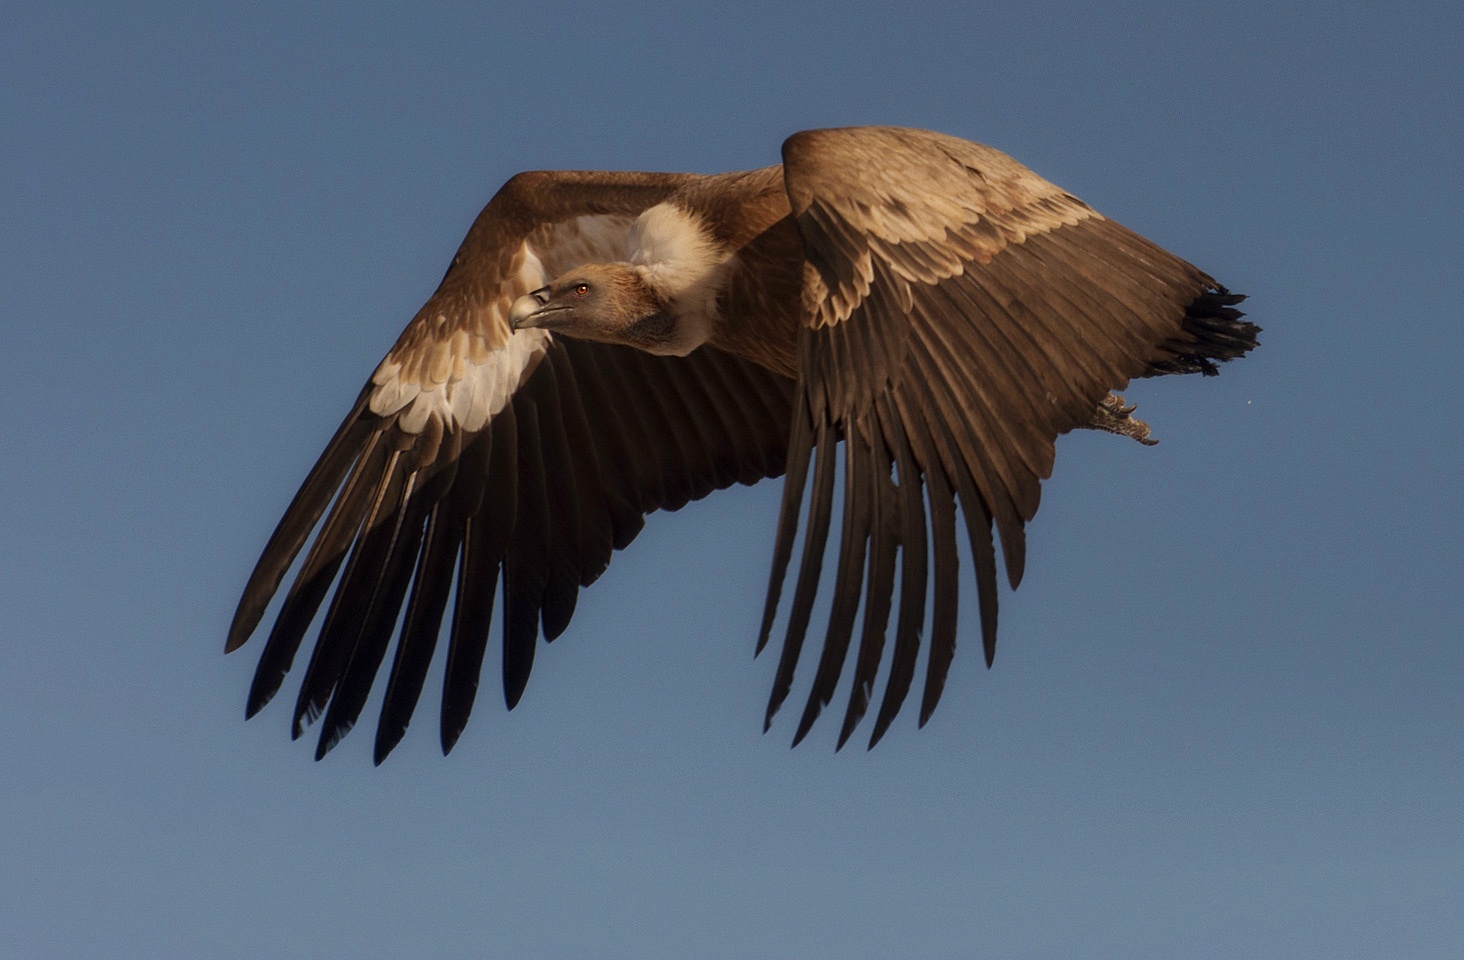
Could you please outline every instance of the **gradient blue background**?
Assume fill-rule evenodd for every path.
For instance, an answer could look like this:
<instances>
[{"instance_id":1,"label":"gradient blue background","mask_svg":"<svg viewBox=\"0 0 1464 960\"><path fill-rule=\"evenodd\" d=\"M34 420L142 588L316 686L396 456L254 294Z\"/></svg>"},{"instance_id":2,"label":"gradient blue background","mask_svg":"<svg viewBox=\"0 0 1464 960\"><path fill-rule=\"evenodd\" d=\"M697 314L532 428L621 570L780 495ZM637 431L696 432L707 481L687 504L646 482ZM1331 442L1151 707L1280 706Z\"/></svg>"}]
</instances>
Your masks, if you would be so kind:
<instances>
[{"instance_id":1,"label":"gradient blue background","mask_svg":"<svg viewBox=\"0 0 1464 960\"><path fill-rule=\"evenodd\" d=\"M0 630L0 955L21 958L318 958L1459 957L1464 939L1464 649L1460 643L1464 405L1460 400L1464 13L1457 3L726 4L701 12L670 4L246 5L74 4L13 2L0 17ZM982 666L971 608L943 705L923 732L908 711L878 750L833 752L834 722L789 752L794 716L759 734L774 662L750 658L780 488L737 489L653 521L582 601L570 632L541 653L525 701L510 716L491 677L455 754L439 757L433 692L400 749L377 770L363 729L317 766L278 703L246 726L241 709L259 643L222 657L227 618L265 537L363 380L437 280L471 219L504 178L525 167L738 170L777 162L781 138L800 128L856 123L925 126L993 144L1249 295L1265 348L1218 379L1147 381L1129 392L1164 442L1152 450L1097 434L1066 437L1034 526L1027 582L1004 600L996 670Z\"/></svg>"}]
</instances>

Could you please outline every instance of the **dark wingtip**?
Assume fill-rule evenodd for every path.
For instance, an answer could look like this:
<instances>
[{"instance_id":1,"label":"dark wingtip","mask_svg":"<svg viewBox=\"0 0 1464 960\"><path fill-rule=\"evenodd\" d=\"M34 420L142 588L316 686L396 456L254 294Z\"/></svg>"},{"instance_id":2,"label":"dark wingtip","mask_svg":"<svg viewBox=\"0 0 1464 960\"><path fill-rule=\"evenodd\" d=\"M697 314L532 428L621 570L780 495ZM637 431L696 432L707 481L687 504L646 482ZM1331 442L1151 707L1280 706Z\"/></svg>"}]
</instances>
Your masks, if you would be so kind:
<instances>
[{"instance_id":1,"label":"dark wingtip","mask_svg":"<svg viewBox=\"0 0 1464 960\"><path fill-rule=\"evenodd\" d=\"M1203 292L1189 304L1183 323L1186 338L1172 341L1163 346L1173 354L1172 358L1152 363L1142 376L1193 373L1198 372L1205 376L1216 376L1219 372L1218 364L1240 358L1259 346L1259 334L1263 332L1258 325L1241 319L1246 315L1233 307L1247 299L1244 295L1231 293L1222 286L1216 285L1214 289Z\"/></svg>"},{"instance_id":2,"label":"dark wingtip","mask_svg":"<svg viewBox=\"0 0 1464 960\"><path fill-rule=\"evenodd\" d=\"M883 737L888 728L888 724L882 726L877 723L875 728L866 747L867 751L873 750Z\"/></svg>"},{"instance_id":3,"label":"dark wingtip","mask_svg":"<svg viewBox=\"0 0 1464 960\"><path fill-rule=\"evenodd\" d=\"M379 720L376 730L373 747L373 766L379 766L404 738L407 727L407 722L400 722L385 724Z\"/></svg>"},{"instance_id":4,"label":"dark wingtip","mask_svg":"<svg viewBox=\"0 0 1464 960\"><path fill-rule=\"evenodd\" d=\"M853 694L849 695L849 708L843 715L843 726L839 728L839 742L833 744L833 752L839 752L854 734L855 727L859 725L859 720L864 719L864 707L859 707L856 712L854 701L858 691Z\"/></svg>"},{"instance_id":5,"label":"dark wingtip","mask_svg":"<svg viewBox=\"0 0 1464 960\"><path fill-rule=\"evenodd\" d=\"M545 641L551 643L565 632L572 618L577 602L577 588L567 596L567 602L552 604L546 602L541 615L543 634Z\"/></svg>"},{"instance_id":6,"label":"dark wingtip","mask_svg":"<svg viewBox=\"0 0 1464 960\"><path fill-rule=\"evenodd\" d=\"M816 713L815 712L811 718L806 711L794 736L790 745L790 749L795 748L803 741L811 730Z\"/></svg>"},{"instance_id":7,"label":"dark wingtip","mask_svg":"<svg viewBox=\"0 0 1464 960\"><path fill-rule=\"evenodd\" d=\"M1013 551L1009 553L1005 551L1005 544L1003 544L1005 563L1010 589L1014 590L1018 589L1023 578L1025 569L1025 556L1024 551Z\"/></svg>"},{"instance_id":8,"label":"dark wingtip","mask_svg":"<svg viewBox=\"0 0 1464 960\"><path fill-rule=\"evenodd\" d=\"M502 684L506 708L510 711L516 708L526 689L531 673L538 640L539 611L534 608L533 599L523 599L510 595L505 608Z\"/></svg>"},{"instance_id":9,"label":"dark wingtip","mask_svg":"<svg viewBox=\"0 0 1464 960\"><path fill-rule=\"evenodd\" d=\"M773 555L759 636L755 650L755 658L766 647L770 638L799 523L809 464L814 448L810 415L805 405L802 410L794 410L788 445L788 459Z\"/></svg>"},{"instance_id":10,"label":"dark wingtip","mask_svg":"<svg viewBox=\"0 0 1464 960\"><path fill-rule=\"evenodd\" d=\"M274 695L274 690L262 691L256 685L252 687L246 702L245 719L249 720L255 716L270 702Z\"/></svg>"},{"instance_id":11,"label":"dark wingtip","mask_svg":"<svg viewBox=\"0 0 1464 960\"><path fill-rule=\"evenodd\" d=\"M765 619L765 626L760 632L754 651L754 659L758 658L766 647L770 637L772 624L770 619Z\"/></svg>"}]
</instances>

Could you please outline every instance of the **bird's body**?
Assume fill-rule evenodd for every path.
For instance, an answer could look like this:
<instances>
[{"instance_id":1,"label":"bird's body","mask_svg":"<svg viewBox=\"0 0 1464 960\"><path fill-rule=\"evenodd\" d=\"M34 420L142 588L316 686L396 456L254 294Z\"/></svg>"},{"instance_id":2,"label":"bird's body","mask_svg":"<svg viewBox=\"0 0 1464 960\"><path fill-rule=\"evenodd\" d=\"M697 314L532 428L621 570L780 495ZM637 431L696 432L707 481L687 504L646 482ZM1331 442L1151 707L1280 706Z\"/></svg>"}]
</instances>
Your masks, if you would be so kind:
<instances>
[{"instance_id":1,"label":"bird's body","mask_svg":"<svg viewBox=\"0 0 1464 960\"><path fill-rule=\"evenodd\" d=\"M1253 348L1257 328L1239 319L1233 296L1199 270L1113 222L996 150L923 130L853 128L799 133L784 143L784 165L735 174L533 173L513 177L480 214L438 288L382 362L281 522L246 589L229 638L229 650L245 642L311 532L330 509L278 614L251 690L250 714L275 694L318 608L340 575L296 705L295 731L325 710L320 755L353 725L402 619L377 737L377 762L399 741L419 695L455 585L442 713L443 749L455 742L473 704L499 578L503 587L503 678L510 708L524 691L540 629L551 640L568 625L578 588L591 584L655 509L676 508L717 488L789 472L760 647L767 639L811 478L804 546L768 720L787 695L809 620L832 515L836 459L843 458L845 493L830 623L797 740L831 699L863 612L841 745L866 711L893 613L895 646L872 743L882 735L910 689L922 635L931 643L920 722L938 701L956 641L957 513L971 542L988 664L995 646L997 567L993 526L1014 588L1025 564L1024 523L1033 516L1059 433L1085 425L1146 439L1147 431L1111 393L1138 375L1206 371Z\"/></svg>"}]
</instances>

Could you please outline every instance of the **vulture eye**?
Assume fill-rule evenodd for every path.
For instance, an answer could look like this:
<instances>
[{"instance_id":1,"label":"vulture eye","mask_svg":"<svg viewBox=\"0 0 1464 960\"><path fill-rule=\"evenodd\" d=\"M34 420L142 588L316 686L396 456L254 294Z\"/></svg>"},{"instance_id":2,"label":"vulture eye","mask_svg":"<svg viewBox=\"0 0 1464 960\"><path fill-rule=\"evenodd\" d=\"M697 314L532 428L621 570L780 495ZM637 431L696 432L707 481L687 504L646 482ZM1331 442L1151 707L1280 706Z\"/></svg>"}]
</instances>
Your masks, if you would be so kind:
<instances>
[{"instance_id":1,"label":"vulture eye","mask_svg":"<svg viewBox=\"0 0 1464 960\"><path fill-rule=\"evenodd\" d=\"M585 283L578 283L573 288L573 292L576 297L582 298L588 295L591 287Z\"/></svg>"}]
</instances>

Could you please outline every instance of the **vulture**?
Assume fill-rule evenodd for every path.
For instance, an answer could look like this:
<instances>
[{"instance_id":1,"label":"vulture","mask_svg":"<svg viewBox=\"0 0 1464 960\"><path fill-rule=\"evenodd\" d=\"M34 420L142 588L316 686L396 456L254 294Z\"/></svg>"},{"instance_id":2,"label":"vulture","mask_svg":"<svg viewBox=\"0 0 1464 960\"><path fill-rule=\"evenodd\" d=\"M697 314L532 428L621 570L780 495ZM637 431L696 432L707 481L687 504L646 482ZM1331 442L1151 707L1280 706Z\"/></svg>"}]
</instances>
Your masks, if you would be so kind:
<instances>
[{"instance_id":1,"label":"vulture","mask_svg":"<svg viewBox=\"0 0 1464 960\"><path fill-rule=\"evenodd\" d=\"M476 218L439 285L374 371L279 522L244 589L225 646L237 650L259 626L289 571L296 574L274 616L246 702L251 717L277 693L322 605L330 598L294 706L293 737L319 719L318 760L355 725L390 650L373 757L378 765L404 736L440 640L446 644L439 736L444 754L457 742L473 708L498 599L503 693L511 710L523 695L540 637L552 642L569 625L580 589L593 583L657 510L675 510L720 488L786 475L757 650L768 644L796 544L799 556L764 730L791 691L826 559L831 564L829 612L795 746L832 700L847 665L851 673L838 747L866 716L880 672L885 681L868 745L881 739L909 694L926 643L918 722L925 724L940 699L957 642L958 535L968 539L986 663L995 655L999 566L1014 589L1026 564L1024 525L1034 517L1061 433L1094 428L1153 443L1118 391L1136 376L1205 373L1254 349L1259 331L1234 306L1244 298L993 148L925 130L869 127L800 131L782 145L782 165L717 175L632 172L524 172L508 180Z\"/></svg>"}]
</instances>

